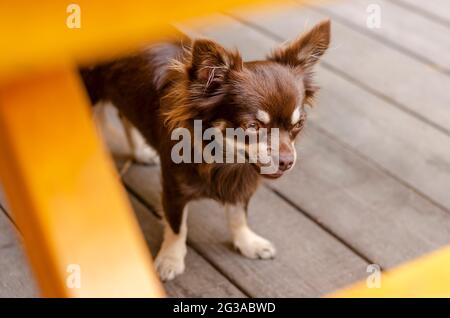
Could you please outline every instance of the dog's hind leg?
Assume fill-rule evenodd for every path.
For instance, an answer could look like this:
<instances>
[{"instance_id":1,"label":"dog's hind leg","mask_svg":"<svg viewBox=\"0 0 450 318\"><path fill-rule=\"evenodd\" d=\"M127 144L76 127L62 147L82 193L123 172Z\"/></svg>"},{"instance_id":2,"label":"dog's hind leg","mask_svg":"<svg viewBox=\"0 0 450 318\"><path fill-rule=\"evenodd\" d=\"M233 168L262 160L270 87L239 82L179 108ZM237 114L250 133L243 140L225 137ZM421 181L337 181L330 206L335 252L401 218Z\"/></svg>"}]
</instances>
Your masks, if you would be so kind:
<instances>
[{"instance_id":1,"label":"dog's hind leg","mask_svg":"<svg viewBox=\"0 0 450 318\"><path fill-rule=\"evenodd\" d=\"M188 212L187 205L172 199L173 200L164 200L164 208L165 212L164 225L164 237L162 245L155 260L155 267L162 281L166 281L171 280L180 274L184 272L185 266L184 260L187 252L186 242L187 236L187 222Z\"/></svg>"},{"instance_id":2,"label":"dog's hind leg","mask_svg":"<svg viewBox=\"0 0 450 318\"><path fill-rule=\"evenodd\" d=\"M275 248L271 242L258 235L249 228L247 220L247 213L245 205L238 205L226 204L225 207L229 226L232 237L234 247L242 253L245 256L252 259L267 259L274 258L276 252Z\"/></svg>"},{"instance_id":3,"label":"dog's hind leg","mask_svg":"<svg viewBox=\"0 0 450 318\"><path fill-rule=\"evenodd\" d=\"M138 130L122 115L120 115L124 130L131 152L134 161L138 163L147 164L156 164L159 162L159 158L157 152L148 145L144 138Z\"/></svg>"}]
</instances>

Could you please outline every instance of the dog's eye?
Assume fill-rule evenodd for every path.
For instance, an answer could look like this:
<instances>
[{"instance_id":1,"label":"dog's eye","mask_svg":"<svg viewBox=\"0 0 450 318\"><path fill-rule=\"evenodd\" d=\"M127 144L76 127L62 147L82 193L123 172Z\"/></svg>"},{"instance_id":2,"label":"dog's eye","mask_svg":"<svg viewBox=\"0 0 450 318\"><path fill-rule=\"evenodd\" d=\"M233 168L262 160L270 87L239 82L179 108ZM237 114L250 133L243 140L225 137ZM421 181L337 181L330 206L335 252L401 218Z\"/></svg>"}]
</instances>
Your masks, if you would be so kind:
<instances>
[{"instance_id":1,"label":"dog's eye","mask_svg":"<svg viewBox=\"0 0 450 318\"><path fill-rule=\"evenodd\" d=\"M297 130L302 128L304 124L304 120L302 119L293 126L293 129L297 129Z\"/></svg>"},{"instance_id":2,"label":"dog's eye","mask_svg":"<svg viewBox=\"0 0 450 318\"><path fill-rule=\"evenodd\" d=\"M302 116L301 116L299 121L294 125L293 125L292 129L294 130L298 130L302 129L305 123L306 119L306 114L304 113L303 112Z\"/></svg>"},{"instance_id":3,"label":"dog's eye","mask_svg":"<svg viewBox=\"0 0 450 318\"><path fill-rule=\"evenodd\" d=\"M258 130L260 128L258 123L256 122L250 122L246 124L245 127L247 129L251 129Z\"/></svg>"}]
</instances>

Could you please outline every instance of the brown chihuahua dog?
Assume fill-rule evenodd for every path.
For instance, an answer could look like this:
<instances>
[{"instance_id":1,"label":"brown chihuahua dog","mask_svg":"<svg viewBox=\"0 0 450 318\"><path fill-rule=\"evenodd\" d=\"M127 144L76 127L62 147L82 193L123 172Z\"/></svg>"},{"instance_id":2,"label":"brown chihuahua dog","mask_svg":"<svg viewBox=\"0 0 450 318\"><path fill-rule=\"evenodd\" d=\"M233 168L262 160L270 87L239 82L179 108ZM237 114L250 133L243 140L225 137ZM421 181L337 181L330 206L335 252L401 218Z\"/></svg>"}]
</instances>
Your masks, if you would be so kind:
<instances>
[{"instance_id":1,"label":"brown chihuahua dog","mask_svg":"<svg viewBox=\"0 0 450 318\"><path fill-rule=\"evenodd\" d=\"M192 41L186 37L150 46L132 56L108 63L80 70L93 104L99 101L110 101L127 120L133 124L160 156L162 175L162 204L165 222L164 241L155 261L156 268L162 280L170 280L184 271L185 265L187 226L187 202L205 197L215 199L225 206L234 245L245 257L267 259L275 257L275 248L270 242L253 232L247 224L247 206L262 177L277 178L292 168L296 160L295 139L302 130L306 119L306 105L312 104L317 87L313 82L313 67L328 48L330 40L330 22L325 20L297 39L278 48L264 61L243 62L239 53L229 51L213 41L204 39ZM277 168L269 173L263 173L264 164L259 161L249 162L248 141L244 143L246 158L244 162L229 162L205 160L192 162L173 157L179 136L174 139L174 132L184 129L194 134L187 140L196 144L195 122L201 121L200 136L210 127L222 132L239 128L255 132L268 128L270 137L275 128L277 139L273 142L257 142L259 147L268 150L269 156L277 161ZM190 144L186 147L184 143L181 157L189 159L191 152L196 153L195 147ZM228 147L231 138L223 138ZM205 141L199 141L202 147ZM273 150L275 143L278 149Z\"/></svg>"}]
</instances>

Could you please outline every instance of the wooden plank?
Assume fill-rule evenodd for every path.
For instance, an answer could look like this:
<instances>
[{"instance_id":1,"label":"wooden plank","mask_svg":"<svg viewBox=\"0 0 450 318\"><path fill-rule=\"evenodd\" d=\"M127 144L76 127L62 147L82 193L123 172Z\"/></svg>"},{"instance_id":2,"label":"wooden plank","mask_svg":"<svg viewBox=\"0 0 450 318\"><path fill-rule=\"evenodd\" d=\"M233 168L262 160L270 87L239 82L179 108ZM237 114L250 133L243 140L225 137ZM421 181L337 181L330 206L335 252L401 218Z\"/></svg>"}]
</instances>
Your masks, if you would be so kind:
<instances>
[{"instance_id":1,"label":"wooden plank","mask_svg":"<svg viewBox=\"0 0 450 318\"><path fill-rule=\"evenodd\" d=\"M363 254L374 263L379 264L383 268L389 268L450 243L450 215L432 204L414 191L400 183L378 168L344 147L327 134L311 129L304 139L297 147L300 157L298 165L289 175L271 184L269 186L303 209L315 219Z\"/></svg>"},{"instance_id":2,"label":"wooden plank","mask_svg":"<svg viewBox=\"0 0 450 318\"><path fill-rule=\"evenodd\" d=\"M232 250L226 224L223 208L213 201L200 201L190 205L188 242L224 274L249 295L253 297L305 297L319 296L365 276L367 263L329 234L267 189L261 188L251 202L249 209L250 223L255 230L272 241L278 248L277 257L273 260L264 261L247 259ZM157 199L160 192L159 168L134 165L124 177L125 183L151 205L159 205Z\"/></svg>"},{"instance_id":3,"label":"wooden plank","mask_svg":"<svg viewBox=\"0 0 450 318\"><path fill-rule=\"evenodd\" d=\"M436 204L450 211L450 197L447 190L450 183L450 138L445 134L362 89L353 83L342 78L329 70L318 66L318 81L322 87L317 107L310 112L310 123L329 133L346 145L352 147L354 151L379 165L390 174L417 190ZM223 28L213 26L199 22L195 25L184 26L184 31L211 37L230 47L240 47L246 59L260 59L276 44L274 40L229 18L221 17L229 23Z\"/></svg>"},{"instance_id":4,"label":"wooden plank","mask_svg":"<svg viewBox=\"0 0 450 318\"><path fill-rule=\"evenodd\" d=\"M25 261L25 258L22 251L13 225L5 215L0 207L0 298L7 297L38 297L38 292L34 280Z\"/></svg>"},{"instance_id":5,"label":"wooden plank","mask_svg":"<svg viewBox=\"0 0 450 318\"><path fill-rule=\"evenodd\" d=\"M382 275L381 284L380 288L367 288L366 282L361 282L338 292L331 294L330 297L342 297L353 298L357 297L364 298L386 297L405 298L415 298L419 297L436 298L446 298L450 297L450 273L449 269L450 263L450 246L403 265L393 270Z\"/></svg>"},{"instance_id":6,"label":"wooden plank","mask_svg":"<svg viewBox=\"0 0 450 318\"><path fill-rule=\"evenodd\" d=\"M381 28L368 28L366 22L369 15L366 11L370 4L374 4L373 0L356 0L354 1L341 1L330 3L325 6L320 7L322 11L329 14L339 21L348 25L363 33L373 37L422 61L434 66L439 70L446 73L450 72L450 55L445 53L450 50L450 38L448 35L448 28L419 14L395 5L383 0L379 0L375 3L380 5L381 11Z\"/></svg>"},{"instance_id":7,"label":"wooden plank","mask_svg":"<svg viewBox=\"0 0 450 318\"><path fill-rule=\"evenodd\" d=\"M324 58L324 67L342 75L400 108L450 135L450 94L446 93L450 85L450 77L420 62L415 59L358 32L337 20L333 20L332 31L332 44ZM278 41L283 41L295 38L305 27L306 22L310 26L323 19L328 18L328 16L319 12L299 6L297 3L289 2L283 8L269 14L255 14L233 12L233 16L245 21L258 28Z\"/></svg>"},{"instance_id":8,"label":"wooden plank","mask_svg":"<svg viewBox=\"0 0 450 318\"><path fill-rule=\"evenodd\" d=\"M324 89L318 102L324 107L317 107L315 123L320 127L354 149L368 160L375 162L394 176L411 187L416 189L438 205L442 206L448 211L450 207L450 199L447 188L450 183L450 138L446 135L378 98L345 81L335 74L322 72L321 77Z\"/></svg>"},{"instance_id":9,"label":"wooden plank","mask_svg":"<svg viewBox=\"0 0 450 318\"><path fill-rule=\"evenodd\" d=\"M23 236L27 254L43 295L56 297L95 296L163 296L164 293L153 269L151 259L129 205L119 183L111 162L95 133L87 102L81 88L79 80L70 69L59 69L10 82L0 87L0 153L0 173L11 209ZM80 270L81 286L72 286L66 282L74 265Z\"/></svg>"},{"instance_id":10,"label":"wooden plank","mask_svg":"<svg viewBox=\"0 0 450 318\"><path fill-rule=\"evenodd\" d=\"M216 270L192 248L188 246L188 252L186 260L186 269L185 273L174 280L164 284L164 287L170 297L246 297L243 293L232 284L229 280ZM162 241L163 231L162 225L152 212L140 202L134 196L130 195L131 202L139 223L152 254L156 256L157 252Z\"/></svg>"},{"instance_id":11,"label":"wooden plank","mask_svg":"<svg viewBox=\"0 0 450 318\"><path fill-rule=\"evenodd\" d=\"M419 14L421 14L428 18L445 26L450 27L450 2L447 0L435 0L431 1L411 0L393 0L392 2L398 5L402 6Z\"/></svg>"}]
</instances>

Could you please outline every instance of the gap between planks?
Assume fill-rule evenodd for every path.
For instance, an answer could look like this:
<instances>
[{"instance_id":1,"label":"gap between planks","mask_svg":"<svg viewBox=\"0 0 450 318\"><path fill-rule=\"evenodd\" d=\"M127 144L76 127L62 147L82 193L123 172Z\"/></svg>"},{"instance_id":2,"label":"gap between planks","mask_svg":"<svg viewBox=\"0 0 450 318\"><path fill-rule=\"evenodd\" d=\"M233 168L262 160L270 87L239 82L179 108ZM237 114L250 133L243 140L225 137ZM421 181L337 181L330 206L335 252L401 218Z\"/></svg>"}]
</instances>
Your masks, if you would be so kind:
<instances>
[{"instance_id":1,"label":"gap between planks","mask_svg":"<svg viewBox=\"0 0 450 318\"><path fill-rule=\"evenodd\" d=\"M25 258L19 243L21 235L17 230L17 227L13 224L5 211L3 209L0 213L0 297L37 297L38 295L36 287Z\"/></svg>"},{"instance_id":2,"label":"gap between planks","mask_svg":"<svg viewBox=\"0 0 450 318\"><path fill-rule=\"evenodd\" d=\"M346 14L344 17L338 13L339 9L329 9L332 4L325 6L308 4L306 6L316 11L332 16L341 23L353 28L355 30L380 42L391 47L396 50L434 68L438 71L446 75L450 76L450 66L440 61L431 58L417 52L420 49L413 49L409 46L402 43L396 42L391 38L385 35L380 35L374 32L370 32L368 28L360 26L353 19L352 21L353 16ZM415 12L409 11L400 6L396 6L392 3L399 11L403 11L407 14L414 14L420 18L426 20L428 24L432 25L443 26L434 21L426 19ZM383 0L379 0L379 4L386 6L392 5L391 3ZM346 4L351 3L351 5L357 5L357 3L351 1L347 1L343 3ZM399 14L404 19L414 20L407 17L405 17ZM365 15L365 10L360 13ZM443 54L445 54L446 50L442 50Z\"/></svg>"},{"instance_id":3,"label":"gap between planks","mask_svg":"<svg viewBox=\"0 0 450 318\"><path fill-rule=\"evenodd\" d=\"M450 15L444 16L439 15L438 12L443 13L441 12L446 12L450 14L450 6L443 8L437 8L429 10L426 8L419 6L425 2L423 0L417 1L393 0L391 3L409 10L421 15L450 29ZM431 1L427 1L427 5L435 5L436 0ZM438 5L448 5L448 0L445 0L445 4L442 0Z\"/></svg>"}]
</instances>

